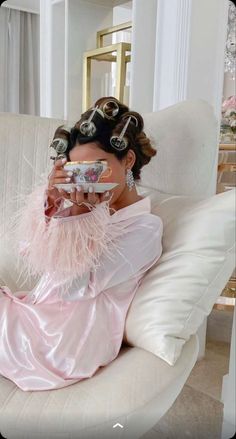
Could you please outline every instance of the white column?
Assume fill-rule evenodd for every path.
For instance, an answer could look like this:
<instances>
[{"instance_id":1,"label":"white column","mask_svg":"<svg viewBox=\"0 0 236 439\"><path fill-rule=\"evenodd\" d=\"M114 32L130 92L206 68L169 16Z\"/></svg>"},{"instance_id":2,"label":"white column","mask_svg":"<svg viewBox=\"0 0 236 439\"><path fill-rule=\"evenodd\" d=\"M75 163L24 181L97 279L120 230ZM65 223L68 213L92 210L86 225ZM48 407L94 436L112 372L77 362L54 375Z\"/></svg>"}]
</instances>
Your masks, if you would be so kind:
<instances>
[{"instance_id":1,"label":"white column","mask_svg":"<svg viewBox=\"0 0 236 439\"><path fill-rule=\"evenodd\" d=\"M188 68L187 89L186 98L189 99L201 98L207 100L214 108L217 119L221 120L221 104L223 93L224 71L224 57L227 32L228 8L228 0L192 0L191 27L190 31L189 54Z\"/></svg>"},{"instance_id":2,"label":"white column","mask_svg":"<svg viewBox=\"0 0 236 439\"><path fill-rule=\"evenodd\" d=\"M191 24L192 0L158 0L155 54L154 73L154 83L153 112L174 104L187 98L188 64L190 48L190 34Z\"/></svg>"},{"instance_id":3,"label":"white column","mask_svg":"<svg viewBox=\"0 0 236 439\"><path fill-rule=\"evenodd\" d=\"M40 0L40 116L67 119L67 80L68 70L67 66L68 56L68 0Z\"/></svg>"},{"instance_id":4,"label":"white column","mask_svg":"<svg viewBox=\"0 0 236 439\"><path fill-rule=\"evenodd\" d=\"M141 0L133 0L132 23L133 23L132 32L132 61L130 85L130 106L137 111L142 112L147 112L152 111L153 107L154 79L155 52L156 36L156 26L157 4L157 0L149 0L145 1Z\"/></svg>"},{"instance_id":5,"label":"white column","mask_svg":"<svg viewBox=\"0 0 236 439\"><path fill-rule=\"evenodd\" d=\"M224 55L227 25L228 0L150 0L146 2L139 0L133 0L133 27L131 93L131 105L139 111L147 112L156 111L186 99L203 99L212 104L219 121L223 87L224 63Z\"/></svg>"},{"instance_id":6,"label":"white column","mask_svg":"<svg viewBox=\"0 0 236 439\"><path fill-rule=\"evenodd\" d=\"M51 1L45 0L40 0L40 116L51 117L51 61L52 57L51 44L51 32L52 28L51 23Z\"/></svg>"}]
</instances>

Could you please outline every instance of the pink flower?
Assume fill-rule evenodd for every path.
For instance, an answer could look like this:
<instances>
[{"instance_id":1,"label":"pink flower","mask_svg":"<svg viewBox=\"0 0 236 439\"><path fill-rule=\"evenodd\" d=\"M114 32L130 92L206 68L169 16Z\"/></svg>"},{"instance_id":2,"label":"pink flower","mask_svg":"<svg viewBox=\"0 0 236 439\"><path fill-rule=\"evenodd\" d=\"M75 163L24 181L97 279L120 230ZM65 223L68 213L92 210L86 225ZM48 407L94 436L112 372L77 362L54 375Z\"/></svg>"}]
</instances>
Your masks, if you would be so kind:
<instances>
[{"instance_id":1,"label":"pink flower","mask_svg":"<svg viewBox=\"0 0 236 439\"><path fill-rule=\"evenodd\" d=\"M222 112L224 112L230 108L231 109L232 109L236 110L236 96L230 96L230 97L223 101L222 106Z\"/></svg>"}]
</instances>

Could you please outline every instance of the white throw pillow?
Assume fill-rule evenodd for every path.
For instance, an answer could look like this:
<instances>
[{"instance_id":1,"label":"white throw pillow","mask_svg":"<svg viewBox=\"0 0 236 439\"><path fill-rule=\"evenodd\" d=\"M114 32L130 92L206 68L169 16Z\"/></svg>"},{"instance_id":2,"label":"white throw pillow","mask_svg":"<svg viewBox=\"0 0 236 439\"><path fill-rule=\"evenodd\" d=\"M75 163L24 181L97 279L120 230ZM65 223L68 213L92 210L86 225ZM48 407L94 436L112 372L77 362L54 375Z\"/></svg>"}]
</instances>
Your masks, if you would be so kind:
<instances>
[{"instance_id":1,"label":"white throw pillow","mask_svg":"<svg viewBox=\"0 0 236 439\"><path fill-rule=\"evenodd\" d=\"M171 196L153 206L152 212L162 218L164 227L163 236L163 253L156 265L149 270L143 279L129 309L127 316L124 337L124 341L132 346L136 346L147 350L160 357L170 365L174 365L180 355L184 343L196 332L203 322L204 318L209 315L216 301L234 270L235 264L235 189L198 201L189 197Z\"/></svg>"}]
</instances>

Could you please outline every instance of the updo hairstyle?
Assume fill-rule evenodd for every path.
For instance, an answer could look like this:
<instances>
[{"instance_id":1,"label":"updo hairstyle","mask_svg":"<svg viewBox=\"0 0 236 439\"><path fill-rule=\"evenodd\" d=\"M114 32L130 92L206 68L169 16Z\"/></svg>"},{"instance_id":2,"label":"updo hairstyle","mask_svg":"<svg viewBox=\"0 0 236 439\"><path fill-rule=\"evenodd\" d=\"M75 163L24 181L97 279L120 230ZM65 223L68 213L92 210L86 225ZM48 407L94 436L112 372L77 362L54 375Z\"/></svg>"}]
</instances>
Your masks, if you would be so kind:
<instances>
[{"instance_id":1,"label":"updo hairstyle","mask_svg":"<svg viewBox=\"0 0 236 439\"><path fill-rule=\"evenodd\" d=\"M129 111L128 107L113 97L104 97L97 100L92 108L89 109L81 115L81 119L70 129L63 125L57 128L53 139L65 139L67 147L64 153L68 161L70 161L69 152L77 145L93 142L97 144L101 149L109 153L113 153L121 161L131 148L135 152L136 159L132 169L133 175L135 180L139 180L141 168L148 163L157 152L152 146L149 139L143 131L144 124L142 116L138 113L133 111ZM119 150L112 146L111 141L112 136L119 136L126 125L127 125L124 135L126 145L125 149ZM86 122L92 114L93 112L92 122L96 128L86 132ZM130 121L127 126L128 117L131 117ZM93 110L97 107L96 111Z\"/></svg>"}]
</instances>

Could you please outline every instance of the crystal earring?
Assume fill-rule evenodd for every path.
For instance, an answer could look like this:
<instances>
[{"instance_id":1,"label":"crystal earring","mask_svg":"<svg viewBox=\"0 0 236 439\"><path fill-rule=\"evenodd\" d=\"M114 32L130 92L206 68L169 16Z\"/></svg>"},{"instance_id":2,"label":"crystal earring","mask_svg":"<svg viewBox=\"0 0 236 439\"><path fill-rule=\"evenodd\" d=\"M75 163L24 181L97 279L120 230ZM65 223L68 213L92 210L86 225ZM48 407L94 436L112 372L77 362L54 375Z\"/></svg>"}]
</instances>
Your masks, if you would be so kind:
<instances>
[{"instance_id":1,"label":"crystal earring","mask_svg":"<svg viewBox=\"0 0 236 439\"><path fill-rule=\"evenodd\" d=\"M131 191L133 186L134 186L135 182L134 181L133 173L131 169L128 169L126 175L126 183L129 189L129 191Z\"/></svg>"}]
</instances>

